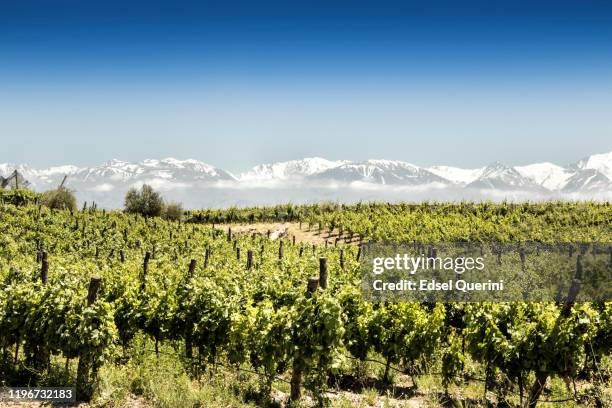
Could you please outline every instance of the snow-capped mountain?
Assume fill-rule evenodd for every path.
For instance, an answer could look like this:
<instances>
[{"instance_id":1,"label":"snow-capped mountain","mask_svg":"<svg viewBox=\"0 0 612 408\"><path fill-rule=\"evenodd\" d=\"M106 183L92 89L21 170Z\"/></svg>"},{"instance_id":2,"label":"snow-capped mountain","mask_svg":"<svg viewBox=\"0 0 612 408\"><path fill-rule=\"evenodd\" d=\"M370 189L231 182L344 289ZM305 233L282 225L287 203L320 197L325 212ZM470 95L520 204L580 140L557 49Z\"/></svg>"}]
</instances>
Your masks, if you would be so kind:
<instances>
[{"instance_id":1,"label":"snow-capped mountain","mask_svg":"<svg viewBox=\"0 0 612 408\"><path fill-rule=\"evenodd\" d=\"M172 158L168 158L160 160L146 160L136 163L128 162L114 159L99 166L81 168L71 165L57 166L39 170L23 165L0 164L0 175L10 174L15 168L37 188L42 188L59 183L65 175L69 176L70 183L85 183L91 187L100 182L113 183L134 183L140 181L165 180L178 182L224 180L235 180L234 176L223 170L196 160L179 160Z\"/></svg>"},{"instance_id":2,"label":"snow-capped mountain","mask_svg":"<svg viewBox=\"0 0 612 408\"><path fill-rule=\"evenodd\" d=\"M565 192L591 192L612 191L612 181L600 171L595 169L583 169L570 176L561 190Z\"/></svg>"},{"instance_id":3,"label":"snow-capped mountain","mask_svg":"<svg viewBox=\"0 0 612 408\"><path fill-rule=\"evenodd\" d=\"M149 184L174 200L181 201L188 207L273 204L280 202L310 202L322 200L350 201L369 200L468 200L509 199L513 200L564 199L584 199L612 200L612 152L593 155L566 166L546 162L512 167L497 162L482 168L468 169L446 166L421 167L402 161L383 160L349 161L332 161L318 157L259 165L236 177L227 171L197 160L180 160L172 158L134 162L114 160L92 167L81 167L66 165L37 169L24 164L0 164L0 176L7 178L16 170L35 190L42 191L56 187L68 175L67 186L75 191L80 201L96 201L100 207L121 208L125 192L131 187Z\"/></svg>"},{"instance_id":4,"label":"snow-capped mountain","mask_svg":"<svg viewBox=\"0 0 612 408\"><path fill-rule=\"evenodd\" d=\"M353 182L358 181L386 185L414 185L436 183L448 184L449 181L432 173L427 170L406 162L386 160L369 160L362 162L348 162L313 175L320 180L328 180L338 182Z\"/></svg>"},{"instance_id":5,"label":"snow-capped mountain","mask_svg":"<svg viewBox=\"0 0 612 408\"><path fill-rule=\"evenodd\" d=\"M279 180L300 179L320 173L332 168L340 166L347 162L343 161L332 161L318 157L312 158L305 158L301 160L296 160L267 164L258 165L249 171L239 175L238 179L243 181L258 180Z\"/></svg>"},{"instance_id":6,"label":"snow-capped mountain","mask_svg":"<svg viewBox=\"0 0 612 408\"><path fill-rule=\"evenodd\" d=\"M591 169L596 170L605 175L608 179L612 180L612 152L602 154L595 154L581 160L571 167L574 167L583 170L587 169Z\"/></svg>"},{"instance_id":7,"label":"snow-capped mountain","mask_svg":"<svg viewBox=\"0 0 612 408\"><path fill-rule=\"evenodd\" d=\"M466 187L471 188L498 190L512 190L543 191L544 187L529 178L525 177L518 171L514 168L506 166L498 162L496 162L485 167L477 179L469 183Z\"/></svg>"},{"instance_id":8,"label":"snow-capped mountain","mask_svg":"<svg viewBox=\"0 0 612 408\"><path fill-rule=\"evenodd\" d=\"M557 190L562 188L567 184L568 180L575 172L563 167L547 162L539 163L523 166L518 166L514 167L521 175L532 180L536 183L550 190Z\"/></svg>"},{"instance_id":9,"label":"snow-capped mountain","mask_svg":"<svg viewBox=\"0 0 612 408\"><path fill-rule=\"evenodd\" d=\"M460 184L468 184L474 181L482 175L484 168L472 169L463 169L455 167L447 166L432 166L425 169L436 175L452 182Z\"/></svg>"},{"instance_id":10,"label":"snow-capped mountain","mask_svg":"<svg viewBox=\"0 0 612 408\"><path fill-rule=\"evenodd\" d=\"M134 163L117 160L112 160L98 167L88 168L81 169L75 173L76 179L86 181L90 180L95 181L103 180L126 181L144 179L155 179L185 181L206 180L234 180L235 178L230 173L202 162L195 160L179 160L172 158L167 158L160 160L145 160L138 163Z\"/></svg>"}]
</instances>

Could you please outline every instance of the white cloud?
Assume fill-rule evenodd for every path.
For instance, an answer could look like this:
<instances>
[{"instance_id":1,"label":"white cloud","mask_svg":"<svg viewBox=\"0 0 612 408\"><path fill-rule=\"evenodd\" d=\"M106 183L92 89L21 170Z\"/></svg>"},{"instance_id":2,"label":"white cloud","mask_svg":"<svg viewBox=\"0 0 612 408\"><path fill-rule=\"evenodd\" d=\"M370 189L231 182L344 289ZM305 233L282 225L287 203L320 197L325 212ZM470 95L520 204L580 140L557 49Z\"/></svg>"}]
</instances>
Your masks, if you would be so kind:
<instances>
[{"instance_id":1,"label":"white cloud","mask_svg":"<svg viewBox=\"0 0 612 408\"><path fill-rule=\"evenodd\" d=\"M96 185L91 187L88 189L89 191L98 192L109 192L115 189L115 188L116 187L111 184L107 183L103 183L103 184Z\"/></svg>"},{"instance_id":2,"label":"white cloud","mask_svg":"<svg viewBox=\"0 0 612 408\"><path fill-rule=\"evenodd\" d=\"M132 184L132 187L140 188L144 184L148 185L155 189L158 189L162 191L180 190L187 189L193 186L189 183L180 182L158 178L153 178L140 181Z\"/></svg>"}]
</instances>

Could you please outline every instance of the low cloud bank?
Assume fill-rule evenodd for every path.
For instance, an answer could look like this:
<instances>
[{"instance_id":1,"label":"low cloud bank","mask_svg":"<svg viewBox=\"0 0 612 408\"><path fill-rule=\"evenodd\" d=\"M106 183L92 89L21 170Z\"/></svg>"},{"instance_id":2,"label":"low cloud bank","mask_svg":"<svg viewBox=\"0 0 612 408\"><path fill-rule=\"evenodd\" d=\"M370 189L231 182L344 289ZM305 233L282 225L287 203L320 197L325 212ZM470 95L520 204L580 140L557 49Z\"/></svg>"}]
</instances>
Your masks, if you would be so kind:
<instances>
[{"instance_id":1,"label":"low cloud bank","mask_svg":"<svg viewBox=\"0 0 612 408\"><path fill-rule=\"evenodd\" d=\"M250 206L271 205L290 202L298 204L325 201L348 203L363 201L415 202L430 201L510 201L514 202L559 200L566 201L592 200L597 201L612 201L612 192L568 193L523 191L519 190L505 191L467 188L436 183L414 186L383 185L363 182L317 182L265 180L248 182L228 181L181 183L160 179L150 179L129 185L105 183L92 187L73 185L79 201L96 202L100 208L116 209L122 207L125 194L130 187L138 187L146 183L159 190L167 200L182 202L185 207L194 209L207 207L220 208L231 206Z\"/></svg>"}]
</instances>

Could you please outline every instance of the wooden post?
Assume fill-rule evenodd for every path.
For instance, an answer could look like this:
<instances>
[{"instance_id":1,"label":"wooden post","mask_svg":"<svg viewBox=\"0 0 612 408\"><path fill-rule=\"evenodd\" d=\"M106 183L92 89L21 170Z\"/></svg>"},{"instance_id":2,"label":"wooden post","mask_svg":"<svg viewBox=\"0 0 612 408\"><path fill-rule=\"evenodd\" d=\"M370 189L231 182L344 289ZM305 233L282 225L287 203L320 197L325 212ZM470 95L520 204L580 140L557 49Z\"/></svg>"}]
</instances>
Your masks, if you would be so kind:
<instances>
[{"instance_id":1,"label":"wooden post","mask_svg":"<svg viewBox=\"0 0 612 408\"><path fill-rule=\"evenodd\" d=\"M228 231L227 240L229 243L232 239L232 232L231 227L228 227Z\"/></svg>"},{"instance_id":2,"label":"wooden post","mask_svg":"<svg viewBox=\"0 0 612 408\"><path fill-rule=\"evenodd\" d=\"M345 264L344 255L344 249L340 249L340 266L343 271L344 269L344 262Z\"/></svg>"},{"instance_id":3,"label":"wooden post","mask_svg":"<svg viewBox=\"0 0 612 408\"><path fill-rule=\"evenodd\" d=\"M321 289L325 289L327 288L328 280L328 276L327 259L324 257L320 257L319 260L319 285Z\"/></svg>"},{"instance_id":4,"label":"wooden post","mask_svg":"<svg viewBox=\"0 0 612 408\"><path fill-rule=\"evenodd\" d=\"M296 402L300 400L301 395L302 373L302 360L301 356L295 356L292 366L292 374L290 382L290 386L291 388L289 401ZM319 279L315 277L309 277L307 284L307 296L310 297L316 290L319 284Z\"/></svg>"},{"instance_id":5,"label":"wooden post","mask_svg":"<svg viewBox=\"0 0 612 408\"><path fill-rule=\"evenodd\" d=\"M303 246L300 246L299 255L299 257L302 257L303 256L304 248Z\"/></svg>"},{"instance_id":6,"label":"wooden post","mask_svg":"<svg viewBox=\"0 0 612 408\"><path fill-rule=\"evenodd\" d=\"M196 265L196 261L195 259L191 259L189 267L188 274L189 279L191 279L193 276L195 271Z\"/></svg>"},{"instance_id":7,"label":"wooden post","mask_svg":"<svg viewBox=\"0 0 612 408\"><path fill-rule=\"evenodd\" d=\"M125 261L125 255L124 250L120 250L120 259L121 263L124 263Z\"/></svg>"},{"instance_id":8,"label":"wooden post","mask_svg":"<svg viewBox=\"0 0 612 408\"><path fill-rule=\"evenodd\" d=\"M252 268L253 262L253 252L252 250L248 250L247 253L247 262L246 266L247 270L250 270Z\"/></svg>"},{"instance_id":9,"label":"wooden post","mask_svg":"<svg viewBox=\"0 0 612 408\"><path fill-rule=\"evenodd\" d=\"M208 246L205 250L204 259L204 268L207 268L208 266L210 254L210 250Z\"/></svg>"},{"instance_id":10,"label":"wooden post","mask_svg":"<svg viewBox=\"0 0 612 408\"><path fill-rule=\"evenodd\" d=\"M315 277L310 277L308 278L307 287L307 295L312 295L316 290L319 285L319 278Z\"/></svg>"},{"instance_id":11,"label":"wooden post","mask_svg":"<svg viewBox=\"0 0 612 408\"><path fill-rule=\"evenodd\" d=\"M88 290L87 301L87 305L90 306L97 300L98 292L100 288L101 284L101 278L96 276L92 276L94 277L91 277L89 286Z\"/></svg>"},{"instance_id":12,"label":"wooden post","mask_svg":"<svg viewBox=\"0 0 612 408\"><path fill-rule=\"evenodd\" d=\"M359 245L356 257L356 260L359 261L361 257L362 251L362 245Z\"/></svg>"},{"instance_id":13,"label":"wooden post","mask_svg":"<svg viewBox=\"0 0 612 408\"><path fill-rule=\"evenodd\" d=\"M42 371L46 370L49 366L50 362L50 351L42 344L38 344L40 345L35 345L35 356L34 363L36 368ZM47 286L48 276L48 260L46 251L42 251L41 258L41 281L43 286Z\"/></svg>"},{"instance_id":14,"label":"wooden post","mask_svg":"<svg viewBox=\"0 0 612 408\"><path fill-rule=\"evenodd\" d=\"M296 242L296 238L294 234L292 240L292 242L294 246Z\"/></svg>"},{"instance_id":15,"label":"wooden post","mask_svg":"<svg viewBox=\"0 0 612 408\"><path fill-rule=\"evenodd\" d=\"M46 251L42 251L41 262L41 281L43 285L46 285L48 281L48 270L49 266L48 261L48 255Z\"/></svg>"},{"instance_id":16,"label":"wooden post","mask_svg":"<svg viewBox=\"0 0 612 408\"><path fill-rule=\"evenodd\" d=\"M564 319L569 317L570 313L581 287L581 281L583 269L582 266L582 255L578 253L577 257L575 274L573 279L565 302L561 311L560 316L557 320L556 325L560 324L559 319ZM527 406L530 408L535 408L547 381L548 375L545 371L541 371L536 372L536 377L530 391L529 398Z\"/></svg>"},{"instance_id":17,"label":"wooden post","mask_svg":"<svg viewBox=\"0 0 612 408\"><path fill-rule=\"evenodd\" d=\"M148 266L151 255L151 253L146 251L143 263L143 272L142 277L140 291L144 291L146 283L146 277L148 273Z\"/></svg>"},{"instance_id":18,"label":"wooden post","mask_svg":"<svg viewBox=\"0 0 612 408\"><path fill-rule=\"evenodd\" d=\"M278 252L279 260L283 258L283 240L280 240L279 244L279 248Z\"/></svg>"},{"instance_id":19,"label":"wooden post","mask_svg":"<svg viewBox=\"0 0 612 408\"><path fill-rule=\"evenodd\" d=\"M238 246L236 249L236 257L238 261L240 260L241 252L241 250Z\"/></svg>"},{"instance_id":20,"label":"wooden post","mask_svg":"<svg viewBox=\"0 0 612 408\"><path fill-rule=\"evenodd\" d=\"M77 400L89 400L92 396L97 373L96 372L93 359L95 356L79 353L79 359L77 371L76 390L76 394ZM87 306L90 306L96 302L101 283L101 278L96 276L90 278L90 282L87 297Z\"/></svg>"},{"instance_id":21,"label":"wooden post","mask_svg":"<svg viewBox=\"0 0 612 408\"><path fill-rule=\"evenodd\" d=\"M561 314L564 317L568 317L572 307L580 290L581 286L581 282L583 270L582 263L582 255L578 253L576 263L576 268L574 277L572 280L570 288L566 300L562 309Z\"/></svg>"}]
</instances>

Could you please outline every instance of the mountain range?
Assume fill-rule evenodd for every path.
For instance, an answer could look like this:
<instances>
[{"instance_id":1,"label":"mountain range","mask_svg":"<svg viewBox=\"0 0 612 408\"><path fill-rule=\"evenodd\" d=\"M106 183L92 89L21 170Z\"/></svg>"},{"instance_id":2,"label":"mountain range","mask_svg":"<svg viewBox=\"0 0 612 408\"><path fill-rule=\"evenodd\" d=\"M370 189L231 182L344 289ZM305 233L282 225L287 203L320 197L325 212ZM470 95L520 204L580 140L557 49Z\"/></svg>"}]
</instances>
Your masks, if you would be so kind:
<instances>
[{"instance_id":1,"label":"mountain range","mask_svg":"<svg viewBox=\"0 0 612 408\"><path fill-rule=\"evenodd\" d=\"M509 166L496 162L481 168L468 169L446 166L421 167L402 161L383 160L349 161L331 161L319 157L258 165L246 172L237 175L197 160L179 160L172 158L134 162L115 160L93 167L81 167L66 165L37 169L24 164L0 164L0 176L9 177L15 170L28 181L33 189L40 191L55 187L68 175L67 185L76 191L80 200L96 201L99 205L112 208L121 207L124 194L131 187L146 183L190 207L238 205L256 205L283 202L308 202L324 200L352 201L363 200L499 200L583 199L612 200L612 152L590 156L564 166L546 162L520 166Z\"/></svg>"}]
</instances>

